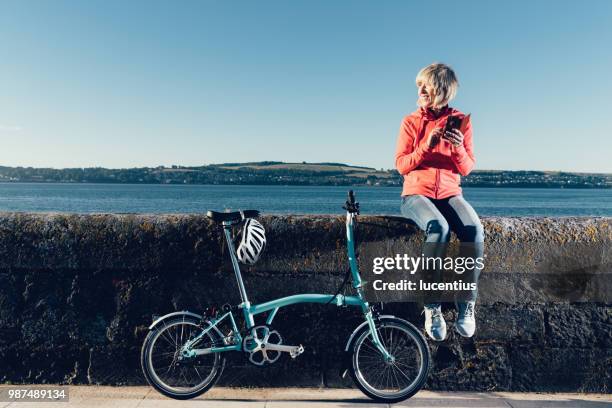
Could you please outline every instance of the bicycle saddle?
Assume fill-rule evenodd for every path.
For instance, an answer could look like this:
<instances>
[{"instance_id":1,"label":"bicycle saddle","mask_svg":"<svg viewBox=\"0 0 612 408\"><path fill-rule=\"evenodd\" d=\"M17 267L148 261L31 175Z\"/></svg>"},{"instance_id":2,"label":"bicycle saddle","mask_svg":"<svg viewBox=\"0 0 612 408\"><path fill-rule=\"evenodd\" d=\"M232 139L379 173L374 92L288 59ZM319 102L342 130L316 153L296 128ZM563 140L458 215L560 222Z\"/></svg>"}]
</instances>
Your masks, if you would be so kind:
<instances>
[{"instance_id":1,"label":"bicycle saddle","mask_svg":"<svg viewBox=\"0 0 612 408\"><path fill-rule=\"evenodd\" d=\"M225 212L208 211L206 216L215 222L238 222L244 219L249 218L255 218L259 216L260 212L256 210L243 210L245 211Z\"/></svg>"}]
</instances>

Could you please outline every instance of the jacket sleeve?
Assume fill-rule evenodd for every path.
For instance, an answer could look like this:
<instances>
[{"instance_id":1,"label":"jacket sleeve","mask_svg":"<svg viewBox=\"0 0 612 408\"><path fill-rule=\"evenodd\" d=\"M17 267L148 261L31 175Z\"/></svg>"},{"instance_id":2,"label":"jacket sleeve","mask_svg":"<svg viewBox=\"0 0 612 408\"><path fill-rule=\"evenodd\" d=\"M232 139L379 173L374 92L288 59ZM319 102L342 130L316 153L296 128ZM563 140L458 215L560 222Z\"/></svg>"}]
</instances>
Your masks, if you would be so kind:
<instances>
[{"instance_id":1,"label":"jacket sleeve","mask_svg":"<svg viewBox=\"0 0 612 408\"><path fill-rule=\"evenodd\" d=\"M467 176L472 170L474 166L475 160L473 152L473 144L471 120L468 121L465 127L463 144L457 147L453 148L451 156L454 163L457 169L462 176Z\"/></svg>"},{"instance_id":2,"label":"jacket sleeve","mask_svg":"<svg viewBox=\"0 0 612 408\"><path fill-rule=\"evenodd\" d=\"M414 143L417 130L412 126L406 117L401 124L397 140L395 159L395 164L396 168L401 175L405 175L419 166L423 160L426 154L429 150L425 142L426 138L414 148Z\"/></svg>"}]
</instances>

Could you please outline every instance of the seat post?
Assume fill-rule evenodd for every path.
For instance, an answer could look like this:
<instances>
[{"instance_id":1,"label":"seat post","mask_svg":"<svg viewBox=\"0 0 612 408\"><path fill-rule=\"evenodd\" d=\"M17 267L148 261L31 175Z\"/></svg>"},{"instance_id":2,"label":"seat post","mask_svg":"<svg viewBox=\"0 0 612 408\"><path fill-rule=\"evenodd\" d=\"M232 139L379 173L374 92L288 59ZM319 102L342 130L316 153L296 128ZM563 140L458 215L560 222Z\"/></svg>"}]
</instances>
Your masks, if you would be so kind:
<instances>
[{"instance_id":1,"label":"seat post","mask_svg":"<svg viewBox=\"0 0 612 408\"><path fill-rule=\"evenodd\" d=\"M235 249L231 237L231 222L223 221L223 228L233 267L238 285L242 303L248 303L248 299L246 291L243 280L241 274L239 264L237 259Z\"/></svg>"}]
</instances>

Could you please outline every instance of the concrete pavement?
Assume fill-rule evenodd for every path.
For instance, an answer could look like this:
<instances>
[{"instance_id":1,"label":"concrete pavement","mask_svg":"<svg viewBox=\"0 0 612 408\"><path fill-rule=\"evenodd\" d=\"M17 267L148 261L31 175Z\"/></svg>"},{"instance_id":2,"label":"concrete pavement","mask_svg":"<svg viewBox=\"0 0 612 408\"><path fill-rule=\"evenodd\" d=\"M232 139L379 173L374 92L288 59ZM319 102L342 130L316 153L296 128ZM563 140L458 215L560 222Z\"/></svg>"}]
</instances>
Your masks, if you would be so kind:
<instances>
[{"instance_id":1,"label":"concrete pavement","mask_svg":"<svg viewBox=\"0 0 612 408\"><path fill-rule=\"evenodd\" d=\"M347 389L283 388L214 388L207 393L195 399L187 401L178 401L167 398L148 387L73 386L69 386L69 402L54 402L47 406L51 408L69 407L80 408L90 407L101 408L107 407L120 408L158 408L187 406L197 408L283 408L320 407L324 408L369 407L386 407L388 404L375 404L357 390ZM422 391L412 398L392 406L405 407L509 408L587 408L612 407L612 394L573 394L486 392L488 393L462 392L444 392ZM46 406L41 402L0 402L0 408L25 408ZM4 396L8 388L31 388L42 387L29 385L24 386L0 385L0 392L4 391Z\"/></svg>"}]
</instances>

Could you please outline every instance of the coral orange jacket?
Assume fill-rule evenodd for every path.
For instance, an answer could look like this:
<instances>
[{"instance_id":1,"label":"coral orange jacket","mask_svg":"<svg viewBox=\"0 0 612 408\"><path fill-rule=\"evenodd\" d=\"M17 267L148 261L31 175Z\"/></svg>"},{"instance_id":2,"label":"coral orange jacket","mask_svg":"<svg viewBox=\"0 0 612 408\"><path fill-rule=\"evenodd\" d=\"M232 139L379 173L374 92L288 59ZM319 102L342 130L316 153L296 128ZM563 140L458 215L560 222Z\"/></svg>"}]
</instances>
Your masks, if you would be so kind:
<instances>
[{"instance_id":1,"label":"coral orange jacket","mask_svg":"<svg viewBox=\"0 0 612 408\"><path fill-rule=\"evenodd\" d=\"M460 175L464 176L470 173L474 165L472 130L470 119L466 120L461 129L464 135L463 145L456 147L443 138L435 147L430 148L426 141L430 132L437 127L444 127L448 116L453 115L463 119L466 115L455 109L447 107L437 117L429 110L421 108L403 119L399 132L397 143L395 159L396 168L404 179L402 196L418 194L437 199L441 199L456 195L461 194Z\"/></svg>"}]
</instances>

